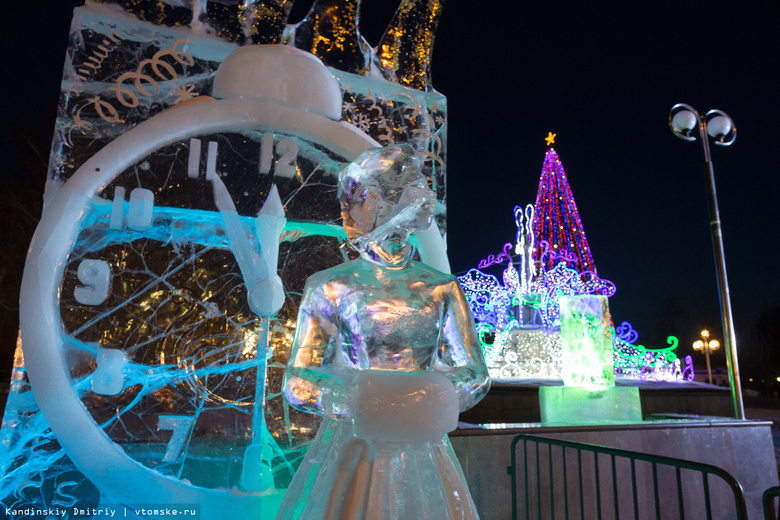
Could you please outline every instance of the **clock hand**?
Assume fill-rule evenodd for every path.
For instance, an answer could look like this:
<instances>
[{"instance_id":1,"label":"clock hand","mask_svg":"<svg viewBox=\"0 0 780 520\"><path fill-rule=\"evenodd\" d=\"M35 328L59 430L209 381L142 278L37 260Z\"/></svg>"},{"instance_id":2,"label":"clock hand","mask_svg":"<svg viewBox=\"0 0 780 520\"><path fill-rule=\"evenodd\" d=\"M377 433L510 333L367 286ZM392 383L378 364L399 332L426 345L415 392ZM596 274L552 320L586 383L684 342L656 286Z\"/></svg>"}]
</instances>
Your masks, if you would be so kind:
<instances>
[{"instance_id":1,"label":"clock hand","mask_svg":"<svg viewBox=\"0 0 780 520\"><path fill-rule=\"evenodd\" d=\"M272 448L268 443L271 438L265 426L263 406L265 395L266 356L267 352L269 316L277 312L285 301L281 280L276 273L278 254L278 241L285 222L283 208L277 190L274 185L256 221L259 246L265 254L262 259L249 242L227 188L217 174L209 177L214 187L215 202L223 218L228 238L248 287L248 301L251 308L261 318L258 342L258 358L256 394L253 412L253 440L245 452L241 483L245 489L257 491L274 487L273 474L271 466Z\"/></svg>"},{"instance_id":2,"label":"clock hand","mask_svg":"<svg viewBox=\"0 0 780 520\"><path fill-rule=\"evenodd\" d=\"M215 202L222 216L230 245L234 253L247 286L249 307L260 317L268 317L277 312L284 303L284 293L281 280L276 273L276 260L273 256L278 256L278 234L274 237L268 235L259 237L258 244L261 252L265 249L272 249L277 255L266 255L265 261L252 246L244 230L232 199L226 187L218 175L213 174L208 177L214 187ZM273 261L273 272L268 266ZM271 246L273 242L277 243L275 249ZM276 191L272 190L268 198ZM262 225L258 228L262 233Z\"/></svg>"},{"instance_id":3,"label":"clock hand","mask_svg":"<svg viewBox=\"0 0 780 520\"><path fill-rule=\"evenodd\" d=\"M223 219L230 246L234 253L249 290L262 280L269 280L269 275L266 263L262 261L259 254L251 245L242 225L232 199L224 183L218 175L212 175L209 179L212 183L214 190L215 203ZM263 243L258 244L262 252Z\"/></svg>"},{"instance_id":4,"label":"clock hand","mask_svg":"<svg viewBox=\"0 0 780 520\"><path fill-rule=\"evenodd\" d=\"M265 202L255 220L255 227L259 243L262 245L263 257L269 274L275 274L277 271L279 243L281 234L286 223L284 207L281 201L276 185L272 185L271 189Z\"/></svg>"},{"instance_id":5,"label":"clock hand","mask_svg":"<svg viewBox=\"0 0 780 520\"><path fill-rule=\"evenodd\" d=\"M255 491L274 488L273 468L271 464L274 450L278 451L278 446L266 428L262 406L265 396L266 356L259 353L267 353L268 343L269 317L261 316L258 338L258 360L256 393L253 414L253 438L244 455L241 482L245 489ZM281 298L276 302L272 302L275 314L284 302L284 295L281 280L276 274L277 270L279 241L286 221L284 210L277 188L273 185L265 202L255 221L255 227L258 240L263 245L264 259L268 272L274 274L274 283L271 287L280 291Z\"/></svg>"}]
</instances>

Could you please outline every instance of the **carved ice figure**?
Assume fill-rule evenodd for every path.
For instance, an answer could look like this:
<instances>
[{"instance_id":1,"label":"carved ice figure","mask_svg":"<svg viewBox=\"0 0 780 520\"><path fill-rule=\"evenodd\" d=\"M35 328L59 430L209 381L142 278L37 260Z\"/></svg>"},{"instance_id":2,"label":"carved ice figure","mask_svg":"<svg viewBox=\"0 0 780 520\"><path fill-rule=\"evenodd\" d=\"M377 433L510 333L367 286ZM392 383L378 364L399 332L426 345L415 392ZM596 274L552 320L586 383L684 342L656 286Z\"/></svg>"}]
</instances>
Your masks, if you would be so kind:
<instances>
[{"instance_id":1,"label":"carved ice figure","mask_svg":"<svg viewBox=\"0 0 780 520\"><path fill-rule=\"evenodd\" d=\"M408 240L410 233L430 227L434 196L420 170L420 161L409 144L368 150L340 173L339 187L344 228L351 243L361 252L361 257L309 277L299 312L297 329L282 388L285 396L294 408L325 417L317 436L289 488L277 519L305 518L394 519L478 519L460 467L446 435L457 426L458 413L475 405L488 391L490 382L466 299L455 278L411 259L413 249Z\"/></svg>"}]
</instances>

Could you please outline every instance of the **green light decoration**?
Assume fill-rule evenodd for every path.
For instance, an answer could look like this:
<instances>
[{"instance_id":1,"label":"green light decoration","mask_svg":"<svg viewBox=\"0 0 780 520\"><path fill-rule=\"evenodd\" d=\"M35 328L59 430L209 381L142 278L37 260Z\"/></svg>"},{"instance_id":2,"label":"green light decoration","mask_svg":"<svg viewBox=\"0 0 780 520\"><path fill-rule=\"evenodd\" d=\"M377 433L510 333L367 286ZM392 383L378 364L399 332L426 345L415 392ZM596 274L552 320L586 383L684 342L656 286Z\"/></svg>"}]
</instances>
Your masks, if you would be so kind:
<instances>
[{"instance_id":1,"label":"green light decoration","mask_svg":"<svg viewBox=\"0 0 780 520\"><path fill-rule=\"evenodd\" d=\"M675 381L684 380L693 381L693 370L691 356L686 356L683 361L685 366L674 352L680 343L676 336L668 336L667 341L669 347L658 349L648 349L641 345L634 345L615 335L614 341L615 345L614 367L616 375L629 378L641 379ZM622 324L631 326L627 321Z\"/></svg>"},{"instance_id":2,"label":"green light decoration","mask_svg":"<svg viewBox=\"0 0 780 520\"><path fill-rule=\"evenodd\" d=\"M565 296L560 299L562 362L562 375L565 386L574 386L592 390L614 387L614 367L611 317L609 311L607 297L596 295L578 295L576 296Z\"/></svg>"}]
</instances>

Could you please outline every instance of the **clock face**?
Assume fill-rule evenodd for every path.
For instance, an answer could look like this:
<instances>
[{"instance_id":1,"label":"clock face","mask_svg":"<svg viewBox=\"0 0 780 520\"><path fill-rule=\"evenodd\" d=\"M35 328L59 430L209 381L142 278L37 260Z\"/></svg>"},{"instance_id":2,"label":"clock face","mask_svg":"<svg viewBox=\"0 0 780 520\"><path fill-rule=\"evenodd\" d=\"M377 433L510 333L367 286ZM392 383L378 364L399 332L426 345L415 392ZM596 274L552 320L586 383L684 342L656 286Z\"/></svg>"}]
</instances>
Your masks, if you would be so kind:
<instances>
[{"instance_id":1,"label":"clock face","mask_svg":"<svg viewBox=\"0 0 780 520\"><path fill-rule=\"evenodd\" d=\"M258 319L248 307L245 283L224 231L221 216L214 205L211 184L198 166L195 177L188 176L189 155L197 155L197 141L189 139L157 149L121 173L90 202L85 222L68 257L60 292L60 312L71 374L80 384L80 399L107 436L133 458L161 473L187 479L197 486L230 488L238 485L244 448L252 440L252 420L258 348ZM226 185L239 195L244 215L253 215L260 209L242 193L251 193L261 205L272 179L235 162L229 143L239 142L246 153L267 134L248 132L245 136L226 133L196 138L218 144L217 172L233 165L222 176Z\"/></svg>"},{"instance_id":2,"label":"clock face","mask_svg":"<svg viewBox=\"0 0 780 520\"><path fill-rule=\"evenodd\" d=\"M33 246L23 291L22 330L25 361L41 409L72 461L108 496L131 496L134 479L149 499L150 477L183 502L210 500L216 506L241 494L246 449L260 438L273 452L273 487L283 489L291 479L300 442L317 429L310 416L287 409L278 391L294 328L297 305L306 276L347 259L335 187L339 168L374 142L354 130L326 119L257 101L228 100L208 102L164 113L128 132L95 155L64 185L45 213ZM287 297L285 305L270 324L269 348L264 350L265 330L247 303L247 288L207 176L218 175L233 199L248 243L257 249L255 218L274 183L286 208L287 224L280 243L279 266ZM264 356L269 360L267 401L258 392L258 369ZM265 425L260 433L254 417L258 400L264 404ZM206 498L205 489L221 494L218 500ZM106 476L106 467L115 468L116 476ZM296 130L302 119L309 131ZM255 109L253 121L245 115Z\"/></svg>"}]
</instances>

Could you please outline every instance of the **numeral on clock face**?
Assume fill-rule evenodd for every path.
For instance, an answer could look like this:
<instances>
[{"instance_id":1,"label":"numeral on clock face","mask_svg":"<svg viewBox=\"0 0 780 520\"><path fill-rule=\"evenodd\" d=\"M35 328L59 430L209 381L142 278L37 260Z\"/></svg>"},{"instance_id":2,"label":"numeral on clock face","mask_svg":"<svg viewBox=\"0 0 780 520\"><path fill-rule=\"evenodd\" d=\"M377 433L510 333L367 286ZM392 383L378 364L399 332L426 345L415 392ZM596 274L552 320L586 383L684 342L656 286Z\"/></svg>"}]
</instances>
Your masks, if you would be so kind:
<instances>
[{"instance_id":1,"label":"numeral on clock face","mask_svg":"<svg viewBox=\"0 0 780 520\"><path fill-rule=\"evenodd\" d=\"M282 138L276 146L276 154L282 154L275 162L275 175L286 178L293 178L296 172L296 164L298 149L297 143L292 138ZM269 134L264 134L261 143L259 166L259 173L266 174L270 172L270 168L274 153L273 144L273 136Z\"/></svg>"},{"instance_id":2,"label":"numeral on clock face","mask_svg":"<svg viewBox=\"0 0 780 520\"><path fill-rule=\"evenodd\" d=\"M291 138L283 138L274 146L274 134L264 134L261 139L258 163L258 173L263 174L269 174L273 166L275 176L286 178L293 178L297 170L297 156L299 149L297 142ZM202 143L200 139L192 138L189 143L188 178L199 178ZM216 173L216 164L218 152L217 142L212 141L208 143L206 176L207 180Z\"/></svg>"},{"instance_id":3,"label":"numeral on clock face","mask_svg":"<svg viewBox=\"0 0 780 520\"><path fill-rule=\"evenodd\" d=\"M124 200L125 194L125 189L120 186L115 188L109 226L110 229L123 229L127 227L133 230L142 231L149 229L153 224L154 195L152 191L144 188L136 188L131 192L129 203L126 209Z\"/></svg>"},{"instance_id":4,"label":"numeral on clock face","mask_svg":"<svg viewBox=\"0 0 780 520\"><path fill-rule=\"evenodd\" d=\"M164 462L175 462L180 458L182 451L191 431L194 420L194 417L189 416L167 415L160 415L158 418L158 430L172 430L173 432L163 459Z\"/></svg>"},{"instance_id":5,"label":"numeral on clock face","mask_svg":"<svg viewBox=\"0 0 780 520\"><path fill-rule=\"evenodd\" d=\"M102 304L107 298L109 293L111 277L111 272L110 265L105 260L89 259L84 259L79 265L77 272L78 279L83 285L75 288L74 297L80 304L94 306Z\"/></svg>"}]
</instances>

